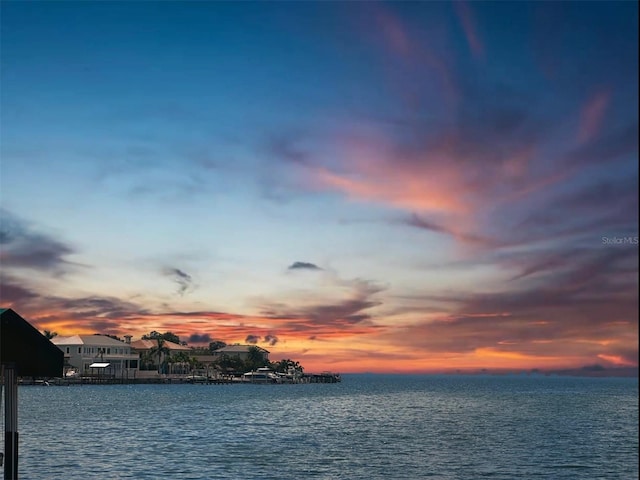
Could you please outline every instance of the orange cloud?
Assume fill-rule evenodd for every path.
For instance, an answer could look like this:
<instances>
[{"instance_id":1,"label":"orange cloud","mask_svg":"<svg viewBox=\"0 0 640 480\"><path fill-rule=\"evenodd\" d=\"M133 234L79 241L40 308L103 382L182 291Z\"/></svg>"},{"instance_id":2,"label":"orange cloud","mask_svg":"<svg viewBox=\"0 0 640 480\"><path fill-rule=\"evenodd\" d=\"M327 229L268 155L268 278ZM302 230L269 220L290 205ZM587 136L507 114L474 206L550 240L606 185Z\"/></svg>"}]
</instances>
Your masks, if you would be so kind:
<instances>
[{"instance_id":1,"label":"orange cloud","mask_svg":"<svg viewBox=\"0 0 640 480\"><path fill-rule=\"evenodd\" d=\"M458 319L452 318L409 327L358 322L336 321L325 324L303 317L281 317L246 316L219 312L186 312L132 317L126 320L114 319L107 330L96 330L75 319L65 320L65 312L36 312L28 318L38 329L55 331L60 335L108 333L120 336L130 334L136 337L154 330L162 332L171 331L185 341L192 335L206 333L209 338L232 343L244 343L250 335L271 352L271 360L290 358L300 361L308 372L328 370L339 372L451 373L456 371L509 370L579 368L600 359L614 366L637 366L627 356L594 352L612 342L595 337L572 340L564 338L560 342L544 336L554 334L547 322L536 322L537 329L529 333L533 338L521 337L522 323L506 312L469 314ZM637 341L630 337L625 348L631 353L637 348ZM270 345L267 340L276 336L278 341Z\"/></svg>"},{"instance_id":2,"label":"orange cloud","mask_svg":"<svg viewBox=\"0 0 640 480\"><path fill-rule=\"evenodd\" d=\"M356 179L323 169L317 171L316 181L325 186L343 192L350 198L363 201L372 201L390 205L409 210L416 210L443 213L467 213L468 207L459 196L453 194L455 187L446 185L456 181L446 172L440 171L423 176L411 171L395 169L389 165L382 164L375 167L361 165L362 169L356 174L362 178Z\"/></svg>"},{"instance_id":3,"label":"orange cloud","mask_svg":"<svg viewBox=\"0 0 640 480\"><path fill-rule=\"evenodd\" d=\"M599 354L598 357L616 366L637 366L637 362L632 362L627 359L623 358L622 356L616 355Z\"/></svg>"}]
</instances>

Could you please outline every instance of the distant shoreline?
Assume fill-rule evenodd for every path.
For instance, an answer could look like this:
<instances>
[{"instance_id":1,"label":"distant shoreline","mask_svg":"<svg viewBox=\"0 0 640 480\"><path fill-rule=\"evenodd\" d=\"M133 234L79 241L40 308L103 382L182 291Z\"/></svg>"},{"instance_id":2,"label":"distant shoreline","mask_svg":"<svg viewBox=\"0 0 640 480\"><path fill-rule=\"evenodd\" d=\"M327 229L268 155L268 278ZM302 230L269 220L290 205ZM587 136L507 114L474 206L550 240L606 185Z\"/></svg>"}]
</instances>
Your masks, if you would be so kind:
<instances>
[{"instance_id":1,"label":"distant shoreline","mask_svg":"<svg viewBox=\"0 0 640 480\"><path fill-rule=\"evenodd\" d=\"M624 378L638 379L638 367L626 367L613 369L572 369L548 371L504 371L442 372L419 373L411 372L349 372L341 374L340 377L349 376L398 376L453 377L478 377L482 376L495 377L514 377L547 378L552 377L595 378L599 379ZM45 385L58 386L113 385L179 385L183 384L232 385L262 385L266 384L271 385L276 383L252 382L229 378L214 378L198 381L192 381L183 377L129 378L115 378L84 377L67 379L60 378L46 379L19 378L19 385L26 386L41 386ZM300 384L339 383L334 380L329 380L326 375L318 374L307 374L307 380L305 381L283 384Z\"/></svg>"},{"instance_id":2,"label":"distant shoreline","mask_svg":"<svg viewBox=\"0 0 640 480\"><path fill-rule=\"evenodd\" d=\"M149 377L135 377L129 378L110 375L86 375L63 378L62 377L46 378L22 377L18 379L18 385L53 386L111 385L150 384L199 384L216 385L239 384L281 385L302 384L329 384L341 382L341 375L327 372L318 374L306 373L294 379L284 379L277 381L271 380L270 378L248 379L244 376L225 376L209 377L201 376L196 378L188 375L161 375Z\"/></svg>"}]
</instances>

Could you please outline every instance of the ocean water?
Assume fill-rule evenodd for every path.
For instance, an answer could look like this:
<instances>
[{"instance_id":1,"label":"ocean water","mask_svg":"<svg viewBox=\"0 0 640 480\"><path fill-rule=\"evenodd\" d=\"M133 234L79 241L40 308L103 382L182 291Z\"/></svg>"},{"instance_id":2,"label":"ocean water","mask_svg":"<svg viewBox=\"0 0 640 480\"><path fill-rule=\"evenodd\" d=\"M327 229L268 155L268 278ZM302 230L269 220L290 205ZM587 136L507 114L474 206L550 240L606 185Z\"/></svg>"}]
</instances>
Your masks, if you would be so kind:
<instances>
[{"instance_id":1,"label":"ocean water","mask_svg":"<svg viewBox=\"0 0 640 480\"><path fill-rule=\"evenodd\" d=\"M89 479L351 479L638 479L638 379L523 376L454 376L344 375L342 383L298 385L134 385L50 387L28 386L19 387L20 479Z\"/></svg>"}]
</instances>

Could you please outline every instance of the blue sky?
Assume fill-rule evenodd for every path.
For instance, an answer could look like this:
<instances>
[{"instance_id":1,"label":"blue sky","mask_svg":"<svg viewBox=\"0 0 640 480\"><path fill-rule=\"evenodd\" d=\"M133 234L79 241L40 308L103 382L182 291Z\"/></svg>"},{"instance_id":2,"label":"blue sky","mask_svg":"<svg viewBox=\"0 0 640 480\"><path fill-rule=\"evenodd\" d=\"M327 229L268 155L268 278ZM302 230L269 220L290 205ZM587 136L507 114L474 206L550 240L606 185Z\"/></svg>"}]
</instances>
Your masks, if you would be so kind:
<instances>
[{"instance_id":1,"label":"blue sky","mask_svg":"<svg viewBox=\"0 0 640 480\"><path fill-rule=\"evenodd\" d=\"M6 2L2 3L1 186L2 301L41 327L69 334L91 332L140 335L152 330L173 331L186 340L259 341L275 353L313 366L357 370L428 371L455 368L553 368L589 365L637 366L638 15L636 2Z\"/></svg>"}]
</instances>

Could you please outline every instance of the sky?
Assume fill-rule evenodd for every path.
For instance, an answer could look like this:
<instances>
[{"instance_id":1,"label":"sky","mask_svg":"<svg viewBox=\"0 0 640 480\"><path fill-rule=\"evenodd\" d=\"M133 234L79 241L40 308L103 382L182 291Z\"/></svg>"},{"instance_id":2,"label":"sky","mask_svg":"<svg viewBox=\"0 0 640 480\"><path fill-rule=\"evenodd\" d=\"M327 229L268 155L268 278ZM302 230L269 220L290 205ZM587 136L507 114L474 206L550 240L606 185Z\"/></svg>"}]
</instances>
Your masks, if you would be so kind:
<instances>
[{"instance_id":1,"label":"sky","mask_svg":"<svg viewBox=\"0 0 640 480\"><path fill-rule=\"evenodd\" d=\"M310 371L422 373L489 370L541 370L638 367L638 3L634 2L1 2L0 305L12 308L36 326L65 335L92 333L141 336L152 331L171 331L192 346L206 346L212 340L257 345L271 351L270 359L292 358Z\"/></svg>"}]
</instances>

